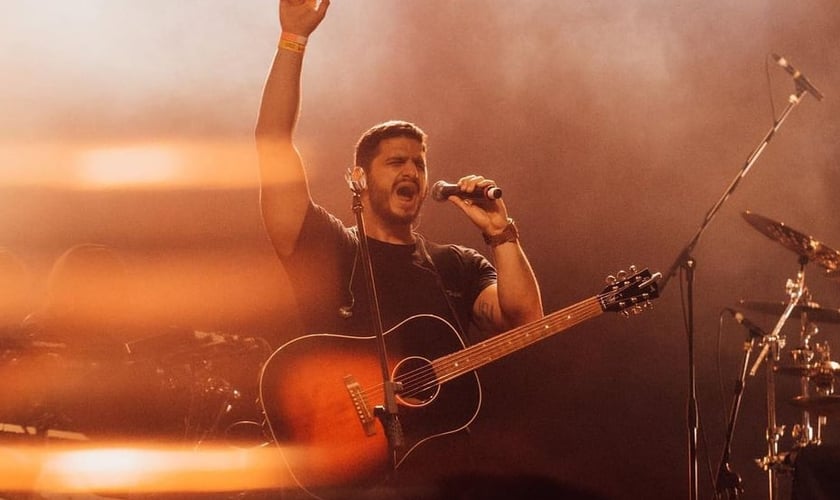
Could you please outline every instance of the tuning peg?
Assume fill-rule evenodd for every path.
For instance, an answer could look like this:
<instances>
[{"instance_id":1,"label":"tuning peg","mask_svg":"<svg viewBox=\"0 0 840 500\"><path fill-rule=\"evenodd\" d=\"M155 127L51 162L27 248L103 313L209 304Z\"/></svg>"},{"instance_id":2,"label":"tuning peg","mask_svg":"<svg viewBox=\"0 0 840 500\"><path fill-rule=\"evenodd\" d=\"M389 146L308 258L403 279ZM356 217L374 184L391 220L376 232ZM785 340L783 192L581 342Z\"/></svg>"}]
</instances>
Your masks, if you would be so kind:
<instances>
[{"instance_id":1,"label":"tuning peg","mask_svg":"<svg viewBox=\"0 0 840 500\"><path fill-rule=\"evenodd\" d=\"M629 268L629 272L632 274L636 274L637 272L637 267L634 265L630 265Z\"/></svg>"},{"instance_id":2,"label":"tuning peg","mask_svg":"<svg viewBox=\"0 0 840 500\"><path fill-rule=\"evenodd\" d=\"M652 307L649 301L646 301L641 303L634 305L626 310L630 314L636 315L641 314Z\"/></svg>"},{"instance_id":3,"label":"tuning peg","mask_svg":"<svg viewBox=\"0 0 840 500\"><path fill-rule=\"evenodd\" d=\"M612 285L616 283L617 281L616 277L612 275L608 275L605 279L605 280L608 285Z\"/></svg>"},{"instance_id":4,"label":"tuning peg","mask_svg":"<svg viewBox=\"0 0 840 500\"><path fill-rule=\"evenodd\" d=\"M620 270L617 274L617 276L616 276L619 281L622 281L626 279L628 275L626 271L622 270Z\"/></svg>"}]
</instances>

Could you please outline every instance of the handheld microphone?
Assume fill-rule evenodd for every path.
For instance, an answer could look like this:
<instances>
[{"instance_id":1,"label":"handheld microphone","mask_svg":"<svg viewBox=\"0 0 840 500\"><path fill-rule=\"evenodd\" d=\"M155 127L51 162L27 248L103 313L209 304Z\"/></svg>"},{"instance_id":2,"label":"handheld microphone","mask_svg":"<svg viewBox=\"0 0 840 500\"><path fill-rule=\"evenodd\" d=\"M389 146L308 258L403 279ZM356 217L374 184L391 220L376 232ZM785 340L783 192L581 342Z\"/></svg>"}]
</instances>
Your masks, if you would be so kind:
<instances>
[{"instance_id":1,"label":"handheld microphone","mask_svg":"<svg viewBox=\"0 0 840 500\"><path fill-rule=\"evenodd\" d=\"M767 333L748 319L740 312L730 308L725 309L732 315L736 322L747 329L751 334L756 336L761 337L767 336Z\"/></svg>"},{"instance_id":2,"label":"handheld microphone","mask_svg":"<svg viewBox=\"0 0 840 500\"><path fill-rule=\"evenodd\" d=\"M445 182L441 180L435 183L431 189L431 195L434 200L439 201L446 201L449 196L457 196L463 199L484 200L495 200L502 198L502 191L499 187L492 185L481 187L476 187L473 192L468 192L462 191L458 185Z\"/></svg>"},{"instance_id":3,"label":"handheld microphone","mask_svg":"<svg viewBox=\"0 0 840 500\"><path fill-rule=\"evenodd\" d=\"M785 58L775 54L771 54L771 55L778 65L785 69L793 78L797 86L803 88L812 94L818 100L823 100L823 95L804 75L791 65Z\"/></svg>"}]
</instances>

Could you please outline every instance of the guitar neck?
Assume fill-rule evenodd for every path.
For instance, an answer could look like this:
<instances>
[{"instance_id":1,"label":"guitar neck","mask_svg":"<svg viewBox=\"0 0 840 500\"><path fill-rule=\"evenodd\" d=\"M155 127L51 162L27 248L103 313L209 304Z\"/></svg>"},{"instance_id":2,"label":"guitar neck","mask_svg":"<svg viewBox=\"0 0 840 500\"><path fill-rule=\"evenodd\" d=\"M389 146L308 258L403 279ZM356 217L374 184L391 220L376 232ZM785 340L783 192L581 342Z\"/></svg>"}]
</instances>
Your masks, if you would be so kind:
<instances>
[{"instance_id":1,"label":"guitar neck","mask_svg":"<svg viewBox=\"0 0 840 500\"><path fill-rule=\"evenodd\" d=\"M451 380L463 374L486 365L585 321L600 315L604 310L599 296L595 296L545 316L539 320L516 328L460 351L439 358L431 362L438 379L442 383Z\"/></svg>"}]
</instances>

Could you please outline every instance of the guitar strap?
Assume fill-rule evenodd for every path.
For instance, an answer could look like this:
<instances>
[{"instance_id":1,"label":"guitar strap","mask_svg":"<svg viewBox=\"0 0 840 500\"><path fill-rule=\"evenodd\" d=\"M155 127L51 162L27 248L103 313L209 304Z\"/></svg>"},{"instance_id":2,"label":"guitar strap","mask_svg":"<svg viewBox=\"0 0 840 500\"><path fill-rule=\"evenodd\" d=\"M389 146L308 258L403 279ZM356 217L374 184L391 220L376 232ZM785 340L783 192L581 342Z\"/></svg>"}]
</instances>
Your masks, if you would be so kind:
<instances>
[{"instance_id":1,"label":"guitar strap","mask_svg":"<svg viewBox=\"0 0 840 500\"><path fill-rule=\"evenodd\" d=\"M462 323L457 309L452 302L451 297L451 291L446 287L436 264L429 251L430 244L419 233L415 233L415 239L417 243L414 255L415 265L432 273L442 294L462 339L467 339L467 331ZM445 259L450 253L439 247L434 249L438 260Z\"/></svg>"},{"instance_id":2,"label":"guitar strap","mask_svg":"<svg viewBox=\"0 0 840 500\"><path fill-rule=\"evenodd\" d=\"M416 245L413 255L413 264L419 268L432 274L454 322L462 339L467 340L467 330L464 326L457 308L452 302L453 296L459 292L451 290L447 287L439 270L441 266L445 269L453 269L454 263L447 264L447 258L451 261L453 257L445 247L428 242L423 236L414 232ZM347 296L346 304L340 308L339 315L348 320L352 315L352 310L355 303L352 288L360 253L358 228L354 226L351 230L355 245L355 253L346 292Z\"/></svg>"}]
</instances>

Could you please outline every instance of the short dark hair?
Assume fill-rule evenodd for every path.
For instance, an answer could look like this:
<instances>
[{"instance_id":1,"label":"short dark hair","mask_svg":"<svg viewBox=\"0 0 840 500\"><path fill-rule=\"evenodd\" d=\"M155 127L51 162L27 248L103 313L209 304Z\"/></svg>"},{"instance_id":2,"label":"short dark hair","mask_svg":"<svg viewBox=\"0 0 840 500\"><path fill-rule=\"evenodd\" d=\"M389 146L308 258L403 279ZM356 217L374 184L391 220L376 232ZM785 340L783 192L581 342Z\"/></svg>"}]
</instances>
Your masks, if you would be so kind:
<instances>
[{"instance_id":1,"label":"short dark hair","mask_svg":"<svg viewBox=\"0 0 840 500\"><path fill-rule=\"evenodd\" d=\"M378 153L378 149L380 142L386 139L397 137L405 137L419 141L422 145L425 152L426 145L427 134L416 125L406 121L392 120L375 125L363 133L356 145L355 152L355 165L362 167L364 171L368 171L373 160Z\"/></svg>"}]
</instances>

